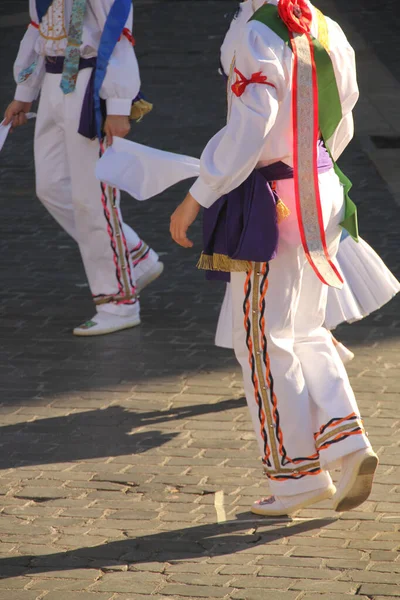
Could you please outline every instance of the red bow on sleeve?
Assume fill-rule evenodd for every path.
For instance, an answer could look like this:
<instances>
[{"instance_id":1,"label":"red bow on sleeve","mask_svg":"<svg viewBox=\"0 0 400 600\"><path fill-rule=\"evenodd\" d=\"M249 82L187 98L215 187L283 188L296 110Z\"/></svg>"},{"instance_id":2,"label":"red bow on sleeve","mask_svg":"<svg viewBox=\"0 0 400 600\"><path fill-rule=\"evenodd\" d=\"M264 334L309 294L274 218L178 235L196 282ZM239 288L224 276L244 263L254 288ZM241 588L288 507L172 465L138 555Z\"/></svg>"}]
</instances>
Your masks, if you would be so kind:
<instances>
[{"instance_id":1,"label":"red bow on sleeve","mask_svg":"<svg viewBox=\"0 0 400 600\"><path fill-rule=\"evenodd\" d=\"M239 97L244 93L248 85L254 83L265 84L275 88L276 87L272 83L268 82L267 77L263 75L261 71L252 74L250 79L245 78L243 74L239 70L235 68L234 71L237 76L235 83L233 84L231 88L234 94Z\"/></svg>"},{"instance_id":2,"label":"red bow on sleeve","mask_svg":"<svg viewBox=\"0 0 400 600\"><path fill-rule=\"evenodd\" d=\"M131 32L128 28L124 28L122 34L119 39L118 41L120 41L122 37L122 35L126 37L129 42L130 42L132 46L135 46L135 40Z\"/></svg>"}]
</instances>

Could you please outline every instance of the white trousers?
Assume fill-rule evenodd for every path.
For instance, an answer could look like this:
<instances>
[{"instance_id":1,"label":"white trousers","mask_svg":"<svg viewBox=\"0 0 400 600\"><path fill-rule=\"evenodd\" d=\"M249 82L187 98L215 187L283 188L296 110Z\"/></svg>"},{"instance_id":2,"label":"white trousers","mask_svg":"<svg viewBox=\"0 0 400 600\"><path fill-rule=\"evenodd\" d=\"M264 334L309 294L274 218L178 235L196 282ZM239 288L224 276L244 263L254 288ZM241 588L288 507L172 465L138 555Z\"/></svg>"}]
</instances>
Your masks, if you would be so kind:
<instances>
[{"instance_id":1,"label":"white trousers","mask_svg":"<svg viewBox=\"0 0 400 600\"><path fill-rule=\"evenodd\" d=\"M231 273L233 313L233 343L236 356L242 368L245 393L265 470L273 495L291 495L325 487L330 484L329 466L342 456L369 445L346 371L324 326L327 287L320 282L309 265L301 245L297 224L293 180L278 182L277 193L291 211L291 216L282 223L280 230L280 240L276 258L268 263L254 263L250 273ZM328 247L331 257L336 256L341 234L339 225L344 209L343 191L333 170L319 176L320 189Z\"/></svg>"},{"instance_id":2,"label":"white trousers","mask_svg":"<svg viewBox=\"0 0 400 600\"><path fill-rule=\"evenodd\" d=\"M122 222L119 192L101 184L95 177L95 168L100 149L98 140L89 140L78 133L82 104L91 72L90 68L79 72L75 92L65 95L60 88L61 74L46 74L42 89L36 125L34 146L37 196L55 219L78 244L94 301L98 309L125 316L137 310L135 295L135 278L134 265L146 258L155 263L158 259L157 255L145 245L134 230Z\"/></svg>"}]
</instances>

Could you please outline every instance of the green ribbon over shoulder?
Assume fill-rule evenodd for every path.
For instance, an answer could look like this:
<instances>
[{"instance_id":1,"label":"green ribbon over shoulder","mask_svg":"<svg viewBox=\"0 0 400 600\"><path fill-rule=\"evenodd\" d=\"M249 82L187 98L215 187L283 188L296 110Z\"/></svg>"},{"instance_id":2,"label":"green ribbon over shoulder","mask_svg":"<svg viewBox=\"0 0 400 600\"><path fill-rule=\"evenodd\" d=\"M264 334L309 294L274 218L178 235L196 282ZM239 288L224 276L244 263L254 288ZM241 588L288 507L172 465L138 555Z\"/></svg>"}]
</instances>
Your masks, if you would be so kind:
<instances>
[{"instance_id":1,"label":"green ribbon over shoulder","mask_svg":"<svg viewBox=\"0 0 400 600\"><path fill-rule=\"evenodd\" d=\"M312 38L314 50L314 57L316 65L318 92L318 104L319 126L323 140L328 151L330 153L327 143L336 130L342 119L342 112L340 98L335 75L331 59L328 53L317 38ZM358 242L358 231L357 210L356 206L349 196L349 192L352 186L350 180L345 176L331 156L335 171L344 189L345 201L345 213L344 218L340 225ZM287 46L291 48L290 36L289 31L279 16L276 5L265 4L258 10L254 14L250 20L255 20L264 24L280 37Z\"/></svg>"}]
</instances>

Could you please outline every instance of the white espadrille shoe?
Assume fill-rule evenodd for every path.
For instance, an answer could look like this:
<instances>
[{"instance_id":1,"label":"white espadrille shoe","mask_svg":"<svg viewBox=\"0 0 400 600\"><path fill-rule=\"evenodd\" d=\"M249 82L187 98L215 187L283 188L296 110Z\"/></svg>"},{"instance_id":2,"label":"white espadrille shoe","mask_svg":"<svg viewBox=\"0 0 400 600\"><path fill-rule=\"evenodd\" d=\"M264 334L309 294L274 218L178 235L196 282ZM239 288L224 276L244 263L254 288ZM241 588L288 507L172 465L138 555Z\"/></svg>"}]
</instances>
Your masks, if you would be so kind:
<instances>
[{"instance_id":1,"label":"white espadrille shoe","mask_svg":"<svg viewBox=\"0 0 400 600\"><path fill-rule=\"evenodd\" d=\"M154 263L139 276L137 278L136 283L137 293L139 293L146 287L153 282L162 274L164 269L164 264L160 261L156 261L158 262Z\"/></svg>"},{"instance_id":2,"label":"white espadrille shoe","mask_svg":"<svg viewBox=\"0 0 400 600\"><path fill-rule=\"evenodd\" d=\"M140 318L139 307L137 313L129 316L121 316L105 312L99 312L90 320L75 328L72 333L76 336L95 336L108 334L140 325L141 321Z\"/></svg>"},{"instance_id":3,"label":"white espadrille shoe","mask_svg":"<svg viewBox=\"0 0 400 600\"><path fill-rule=\"evenodd\" d=\"M378 457L371 448L366 448L342 457L341 475L334 499L334 510L338 512L343 512L355 508L367 500L371 492L375 472L379 463Z\"/></svg>"},{"instance_id":4,"label":"white espadrille shoe","mask_svg":"<svg viewBox=\"0 0 400 600\"><path fill-rule=\"evenodd\" d=\"M332 483L328 488L323 488L300 494L289 496L271 496L260 500L254 503L251 509L252 513L263 516L286 516L308 506L330 498L335 495L336 489Z\"/></svg>"},{"instance_id":5,"label":"white espadrille shoe","mask_svg":"<svg viewBox=\"0 0 400 600\"><path fill-rule=\"evenodd\" d=\"M344 364L345 364L353 360L355 356L353 352L351 351L341 343L338 341L335 345L336 350L343 363Z\"/></svg>"}]
</instances>

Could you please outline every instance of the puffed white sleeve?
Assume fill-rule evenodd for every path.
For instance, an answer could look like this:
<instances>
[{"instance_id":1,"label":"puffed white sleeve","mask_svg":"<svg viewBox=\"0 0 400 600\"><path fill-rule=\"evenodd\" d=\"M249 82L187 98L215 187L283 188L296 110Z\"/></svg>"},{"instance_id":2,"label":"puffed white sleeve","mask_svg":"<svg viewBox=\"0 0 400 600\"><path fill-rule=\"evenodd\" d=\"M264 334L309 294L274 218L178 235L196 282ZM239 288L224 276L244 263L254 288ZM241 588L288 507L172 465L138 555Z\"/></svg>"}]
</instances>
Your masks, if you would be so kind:
<instances>
[{"instance_id":1,"label":"puffed white sleeve","mask_svg":"<svg viewBox=\"0 0 400 600\"><path fill-rule=\"evenodd\" d=\"M286 84L282 61L278 59L277 50L282 42L277 38L277 44L268 43L268 33L264 25L256 21L251 21L245 27L236 50L236 61L237 77L249 80L253 78L260 81L265 77L264 82L248 84L241 95L237 96L232 91L230 115L226 126L211 139L202 153L200 175L192 187L190 192L197 202L206 208L210 207L218 198L239 186L250 174L257 164L267 136L274 124Z\"/></svg>"},{"instance_id":2,"label":"puffed white sleeve","mask_svg":"<svg viewBox=\"0 0 400 600\"><path fill-rule=\"evenodd\" d=\"M114 50L108 65L105 79L100 91L100 95L106 102L108 115L130 115L132 102L138 94L140 90L140 78L139 69L135 53L131 42L126 35L122 35ZM91 8L96 18L98 24L101 31L103 31L107 17L114 3L114 0L89 0ZM131 8L130 14L126 23L125 28L131 35L133 23L133 8Z\"/></svg>"},{"instance_id":3,"label":"puffed white sleeve","mask_svg":"<svg viewBox=\"0 0 400 600\"><path fill-rule=\"evenodd\" d=\"M37 41L39 37L39 25L35 2L34 0L30 0L29 4L31 21L23 38L20 44L19 51L14 66L14 77L17 85L14 99L25 102L32 102L38 97L45 73L45 58L37 53L35 49Z\"/></svg>"},{"instance_id":4,"label":"puffed white sleeve","mask_svg":"<svg viewBox=\"0 0 400 600\"><path fill-rule=\"evenodd\" d=\"M354 124L352 111L359 97L359 92L357 80L355 53L347 39L343 31L337 23L328 18L327 19L330 41L330 49L329 53L333 65L340 98L342 111L342 118L332 137L327 142L328 146L331 150L334 160L337 160L352 139L354 134Z\"/></svg>"}]
</instances>

